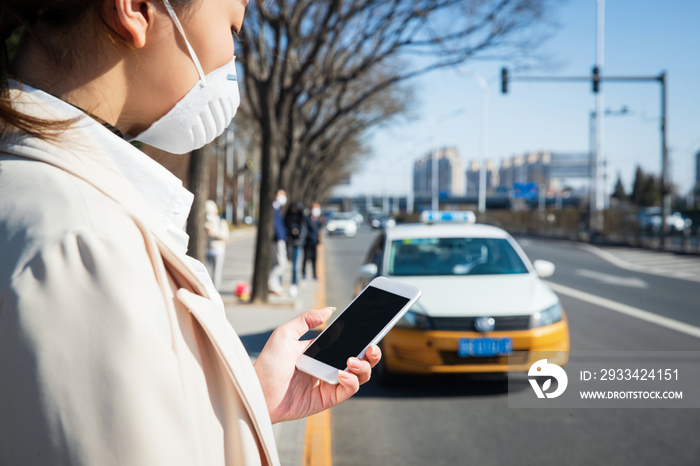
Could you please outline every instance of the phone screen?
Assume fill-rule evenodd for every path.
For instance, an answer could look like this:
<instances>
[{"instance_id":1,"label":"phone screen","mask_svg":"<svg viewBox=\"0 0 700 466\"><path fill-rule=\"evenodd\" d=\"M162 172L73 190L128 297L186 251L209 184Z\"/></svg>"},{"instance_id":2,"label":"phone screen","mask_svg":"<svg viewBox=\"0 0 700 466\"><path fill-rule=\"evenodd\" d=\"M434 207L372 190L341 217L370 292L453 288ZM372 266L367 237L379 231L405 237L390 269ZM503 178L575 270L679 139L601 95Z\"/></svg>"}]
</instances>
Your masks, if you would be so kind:
<instances>
[{"instance_id":1,"label":"phone screen","mask_svg":"<svg viewBox=\"0 0 700 466\"><path fill-rule=\"evenodd\" d=\"M360 353L402 309L409 301L409 299L375 287L369 286L356 299L307 349L304 354L315 359L338 369L344 369L347 365L347 359Z\"/></svg>"}]
</instances>

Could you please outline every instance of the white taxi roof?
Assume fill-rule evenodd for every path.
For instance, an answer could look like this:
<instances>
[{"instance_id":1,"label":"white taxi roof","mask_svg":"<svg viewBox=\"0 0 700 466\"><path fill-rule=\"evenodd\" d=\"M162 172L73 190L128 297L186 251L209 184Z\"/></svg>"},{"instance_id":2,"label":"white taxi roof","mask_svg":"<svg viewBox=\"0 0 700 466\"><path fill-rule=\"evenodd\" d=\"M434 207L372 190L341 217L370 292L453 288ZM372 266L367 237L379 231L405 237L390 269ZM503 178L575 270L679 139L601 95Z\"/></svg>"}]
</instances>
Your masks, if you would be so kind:
<instances>
[{"instance_id":1,"label":"white taxi roof","mask_svg":"<svg viewBox=\"0 0 700 466\"><path fill-rule=\"evenodd\" d=\"M387 240L422 238L449 238L453 237L474 238L498 238L507 239L511 236L502 229L494 226L479 224L457 223L452 224L448 223L425 224L421 223L413 224L402 224L386 230Z\"/></svg>"}]
</instances>

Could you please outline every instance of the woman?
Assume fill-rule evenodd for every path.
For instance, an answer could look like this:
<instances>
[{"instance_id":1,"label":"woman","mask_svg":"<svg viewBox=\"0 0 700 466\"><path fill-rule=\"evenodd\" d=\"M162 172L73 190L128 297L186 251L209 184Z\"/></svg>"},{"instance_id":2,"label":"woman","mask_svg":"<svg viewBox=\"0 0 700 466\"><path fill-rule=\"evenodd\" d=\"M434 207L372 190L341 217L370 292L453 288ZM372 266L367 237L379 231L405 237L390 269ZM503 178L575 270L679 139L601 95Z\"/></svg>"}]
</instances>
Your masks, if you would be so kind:
<instances>
[{"instance_id":1,"label":"woman","mask_svg":"<svg viewBox=\"0 0 700 466\"><path fill-rule=\"evenodd\" d=\"M381 355L374 347L366 360L349 360L351 371L339 373L340 386L329 386L295 370L295 361L306 345L297 338L329 317L329 308L304 313L275 331L254 366L223 314L223 305L202 264L185 255L187 238L182 229L193 198L173 176L126 141L134 138L171 152L185 153L214 139L228 124L239 104L231 34L241 28L246 5L240 0L6 0L0 3L0 37L5 41L20 25L25 28L21 46L11 65L3 51L0 94L0 465L203 465L278 464L270 423L308 416L347 399L364 383Z\"/></svg>"},{"instance_id":2,"label":"woman","mask_svg":"<svg viewBox=\"0 0 700 466\"><path fill-rule=\"evenodd\" d=\"M212 279L214 286L217 291L221 289L221 285L223 273L223 265L225 258L226 241L230 235L228 222L219 216L219 212L217 204L212 199L205 201L205 210L206 214L204 227L207 235L206 262L207 271Z\"/></svg>"}]
</instances>

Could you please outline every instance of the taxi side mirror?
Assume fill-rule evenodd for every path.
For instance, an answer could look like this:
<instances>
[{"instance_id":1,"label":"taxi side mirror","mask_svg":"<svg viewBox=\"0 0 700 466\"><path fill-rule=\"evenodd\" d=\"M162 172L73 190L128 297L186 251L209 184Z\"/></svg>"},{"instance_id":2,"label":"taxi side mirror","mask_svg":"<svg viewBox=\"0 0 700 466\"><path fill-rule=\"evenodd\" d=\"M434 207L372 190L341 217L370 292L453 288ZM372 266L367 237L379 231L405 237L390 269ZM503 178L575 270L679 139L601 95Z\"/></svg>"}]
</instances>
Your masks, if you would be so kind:
<instances>
[{"instance_id":1,"label":"taxi side mirror","mask_svg":"<svg viewBox=\"0 0 700 466\"><path fill-rule=\"evenodd\" d=\"M378 275L378 268L376 264L372 263L368 263L363 265L359 268L358 273L361 277L366 278L370 280L374 278Z\"/></svg>"},{"instance_id":2,"label":"taxi side mirror","mask_svg":"<svg viewBox=\"0 0 700 466\"><path fill-rule=\"evenodd\" d=\"M555 265L551 262L543 260L536 260L532 263L537 274L541 278L546 278L552 276L555 270Z\"/></svg>"}]
</instances>

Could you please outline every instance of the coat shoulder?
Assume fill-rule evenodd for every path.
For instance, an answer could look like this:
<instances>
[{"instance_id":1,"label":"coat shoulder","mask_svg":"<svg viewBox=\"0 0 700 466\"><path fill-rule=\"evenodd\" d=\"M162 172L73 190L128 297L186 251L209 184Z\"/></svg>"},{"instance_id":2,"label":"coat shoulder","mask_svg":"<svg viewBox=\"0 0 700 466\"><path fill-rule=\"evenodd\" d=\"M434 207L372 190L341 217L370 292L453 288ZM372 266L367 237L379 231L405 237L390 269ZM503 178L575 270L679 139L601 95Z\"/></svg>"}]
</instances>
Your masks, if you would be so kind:
<instances>
[{"instance_id":1,"label":"coat shoulder","mask_svg":"<svg viewBox=\"0 0 700 466\"><path fill-rule=\"evenodd\" d=\"M89 232L97 237L117 240L121 242L135 241L143 247L143 237L135 223L120 205L85 181L59 168L46 163L10 155L0 155L0 289L4 287L20 269L46 245L58 242L67 234L77 231Z\"/></svg>"}]
</instances>

